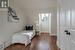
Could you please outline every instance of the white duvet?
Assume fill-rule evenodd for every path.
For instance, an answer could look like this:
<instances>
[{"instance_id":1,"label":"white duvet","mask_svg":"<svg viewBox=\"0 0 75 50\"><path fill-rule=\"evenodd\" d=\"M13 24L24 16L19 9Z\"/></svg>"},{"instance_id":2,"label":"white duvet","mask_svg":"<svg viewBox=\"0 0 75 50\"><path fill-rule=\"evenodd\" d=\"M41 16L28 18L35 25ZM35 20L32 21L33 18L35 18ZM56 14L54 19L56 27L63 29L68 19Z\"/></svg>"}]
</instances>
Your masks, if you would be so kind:
<instances>
[{"instance_id":1,"label":"white duvet","mask_svg":"<svg viewBox=\"0 0 75 50\"><path fill-rule=\"evenodd\" d=\"M32 38L35 36L35 31L24 31L26 30L19 32L13 35L12 39L12 43L22 43L26 45L30 43Z\"/></svg>"}]
</instances>

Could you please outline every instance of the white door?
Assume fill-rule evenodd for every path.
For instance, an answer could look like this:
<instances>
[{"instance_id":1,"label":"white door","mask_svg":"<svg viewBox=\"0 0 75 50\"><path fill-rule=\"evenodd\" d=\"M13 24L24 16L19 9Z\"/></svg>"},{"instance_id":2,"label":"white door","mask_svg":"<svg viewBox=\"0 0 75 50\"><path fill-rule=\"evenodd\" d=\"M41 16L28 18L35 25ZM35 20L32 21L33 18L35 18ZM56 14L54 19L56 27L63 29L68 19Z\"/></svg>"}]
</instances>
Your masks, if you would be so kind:
<instances>
[{"instance_id":1,"label":"white door","mask_svg":"<svg viewBox=\"0 0 75 50\"><path fill-rule=\"evenodd\" d=\"M75 50L75 5L74 7L75 3L75 0L60 0L61 3L60 8L60 32L59 37L60 35L60 41L59 39L60 43L60 46L61 50Z\"/></svg>"},{"instance_id":2,"label":"white door","mask_svg":"<svg viewBox=\"0 0 75 50\"><path fill-rule=\"evenodd\" d=\"M71 0L72 4L71 7L72 5L71 10L71 25L70 28L71 26L69 33L70 31L71 36L70 34L70 43L69 47L70 45L70 50L75 50L75 0Z\"/></svg>"},{"instance_id":3,"label":"white door","mask_svg":"<svg viewBox=\"0 0 75 50\"><path fill-rule=\"evenodd\" d=\"M41 32L51 33L51 14L49 13L42 13L44 14L39 14L39 17L40 29Z\"/></svg>"},{"instance_id":4,"label":"white door","mask_svg":"<svg viewBox=\"0 0 75 50\"><path fill-rule=\"evenodd\" d=\"M60 31L59 29L60 33L59 31L59 38L60 36L59 41L59 45L61 46L59 46L61 50L70 50L70 45L69 47L70 43L69 45L70 41L70 31L69 33L70 27L70 22L71 18L70 20L71 16L71 13L70 15L71 10L70 9L70 5L69 4L71 3L67 2L71 0L61 0L59 1L60 3L60 12L59 17L60 15L59 19L60 17L59 22L60 20L59 27Z\"/></svg>"},{"instance_id":5,"label":"white door","mask_svg":"<svg viewBox=\"0 0 75 50\"><path fill-rule=\"evenodd\" d=\"M69 29L69 25L70 27L69 22L70 22L67 17L69 16L66 16L66 10L62 9L64 10L61 10L60 15L60 34L59 32L60 40L60 46L61 50L69 50L69 35L67 34Z\"/></svg>"}]
</instances>

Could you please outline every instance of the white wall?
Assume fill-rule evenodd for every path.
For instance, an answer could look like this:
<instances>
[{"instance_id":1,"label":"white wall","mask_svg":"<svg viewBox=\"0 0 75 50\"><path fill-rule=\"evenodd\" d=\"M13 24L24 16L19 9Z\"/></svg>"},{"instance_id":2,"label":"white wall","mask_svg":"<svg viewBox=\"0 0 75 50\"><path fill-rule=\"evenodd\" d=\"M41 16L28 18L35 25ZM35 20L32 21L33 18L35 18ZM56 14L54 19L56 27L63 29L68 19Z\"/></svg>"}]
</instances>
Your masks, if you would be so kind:
<instances>
[{"instance_id":1,"label":"white wall","mask_svg":"<svg viewBox=\"0 0 75 50\"><path fill-rule=\"evenodd\" d=\"M41 13L50 13L51 11L52 15L52 18L51 16L52 20L52 25L51 23L52 27L52 31L51 29L53 35L53 32L55 34L57 30L56 27L57 29L56 24L57 26L56 22L57 18L56 17L56 12L57 8L56 10L56 4L57 0L37 0L39 1L35 0L10 0L10 6L16 10L17 14L20 18L20 21L16 23L14 22L11 23L7 21L7 11L0 11L0 41L3 40L1 41L6 41L10 39L14 32L17 32L22 30L26 24L26 23L29 24L36 24L36 22L37 22L39 18L38 14ZM2 16L2 14L3 14L3 15Z\"/></svg>"},{"instance_id":2,"label":"white wall","mask_svg":"<svg viewBox=\"0 0 75 50\"><path fill-rule=\"evenodd\" d=\"M57 9L55 9L57 8L53 9L52 13L51 22L51 35L56 35L57 31Z\"/></svg>"},{"instance_id":3,"label":"white wall","mask_svg":"<svg viewBox=\"0 0 75 50\"><path fill-rule=\"evenodd\" d=\"M24 16L26 16L26 20L27 22L25 23L30 24L34 24L32 25L36 24L36 21L38 23L39 16L37 15L40 13L50 13L51 11L52 15L51 19L52 18L51 26L52 24L51 29L52 34L56 34L57 32L57 21L56 23L57 19L57 14L56 16L57 12L56 14L57 10L57 0L12 0L13 3L14 1L14 6L17 5L19 7L21 7L19 8L23 11L21 12L24 12Z\"/></svg>"},{"instance_id":4,"label":"white wall","mask_svg":"<svg viewBox=\"0 0 75 50\"><path fill-rule=\"evenodd\" d=\"M47 9L28 9L27 12L27 24L33 24L33 25L37 23L35 22L39 23L39 13L51 13L52 17L51 15L51 35L56 35L57 31L57 8L55 7Z\"/></svg>"},{"instance_id":5,"label":"white wall","mask_svg":"<svg viewBox=\"0 0 75 50\"><path fill-rule=\"evenodd\" d=\"M11 1L13 0L10 0L10 4L11 2L10 6L16 10L17 14L20 19L18 22L8 22L8 17L7 12L8 12L6 8L6 10L4 9L5 10L0 9L0 41L4 42L11 41L12 35L16 32L17 32L21 31L24 27L26 23L25 16L23 16L23 12L21 11L20 6L19 8L16 4L14 7L14 2Z\"/></svg>"},{"instance_id":6,"label":"white wall","mask_svg":"<svg viewBox=\"0 0 75 50\"><path fill-rule=\"evenodd\" d=\"M38 24L39 17L39 13L52 13L51 22L51 33L52 35L56 35L57 31L57 0L37 0L39 1L35 0L24 0L20 1L21 0L17 1L20 3L21 2L23 3L19 5L23 8L23 9L26 14L27 18L26 17L27 21L27 24L34 24L32 25L36 24L36 21ZM17 4L18 4L18 3L17 2Z\"/></svg>"}]
</instances>

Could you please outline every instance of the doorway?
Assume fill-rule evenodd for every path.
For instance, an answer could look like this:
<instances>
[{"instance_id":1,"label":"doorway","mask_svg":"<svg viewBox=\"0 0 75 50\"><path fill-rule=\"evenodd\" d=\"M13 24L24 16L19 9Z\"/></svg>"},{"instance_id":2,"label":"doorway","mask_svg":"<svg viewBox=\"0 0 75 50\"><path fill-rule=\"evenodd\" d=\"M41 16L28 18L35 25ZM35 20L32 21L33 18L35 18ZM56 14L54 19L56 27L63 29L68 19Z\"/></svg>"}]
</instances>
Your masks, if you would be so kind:
<instances>
[{"instance_id":1,"label":"doorway","mask_svg":"<svg viewBox=\"0 0 75 50\"><path fill-rule=\"evenodd\" d=\"M40 32L47 33L51 33L51 13L40 13L39 16L39 23L40 27L38 28L40 28Z\"/></svg>"}]
</instances>

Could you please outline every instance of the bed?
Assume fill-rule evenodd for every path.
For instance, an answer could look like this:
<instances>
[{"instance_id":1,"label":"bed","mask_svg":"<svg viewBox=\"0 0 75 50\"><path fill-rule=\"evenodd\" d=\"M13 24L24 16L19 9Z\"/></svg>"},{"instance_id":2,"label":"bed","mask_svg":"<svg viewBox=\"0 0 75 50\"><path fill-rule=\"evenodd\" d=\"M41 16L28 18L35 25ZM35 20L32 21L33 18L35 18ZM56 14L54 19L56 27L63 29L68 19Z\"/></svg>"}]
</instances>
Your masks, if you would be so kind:
<instances>
[{"instance_id":1,"label":"bed","mask_svg":"<svg viewBox=\"0 0 75 50\"><path fill-rule=\"evenodd\" d=\"M20 43L25 44L26 47L30 42L31 44L31 40L35 35L35 30L26 30L28 31L25 30L14 34L12 38L12 43Z\"/></svg>"}]
</instances>

